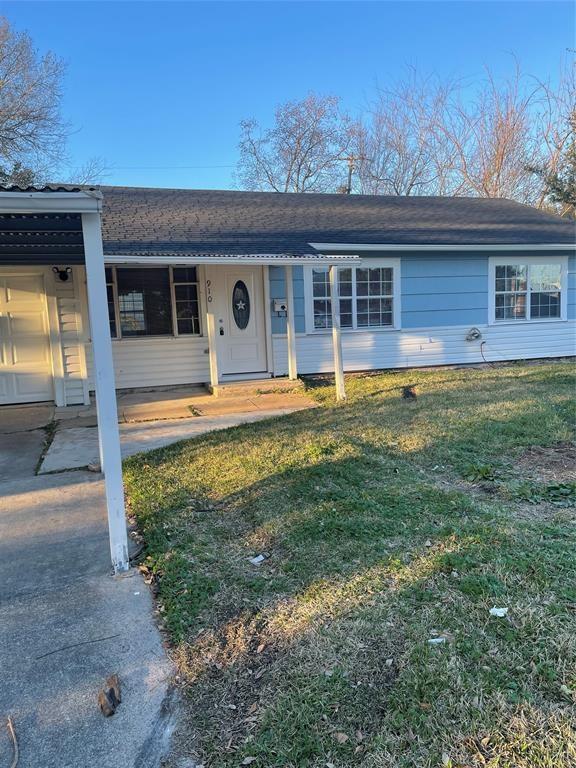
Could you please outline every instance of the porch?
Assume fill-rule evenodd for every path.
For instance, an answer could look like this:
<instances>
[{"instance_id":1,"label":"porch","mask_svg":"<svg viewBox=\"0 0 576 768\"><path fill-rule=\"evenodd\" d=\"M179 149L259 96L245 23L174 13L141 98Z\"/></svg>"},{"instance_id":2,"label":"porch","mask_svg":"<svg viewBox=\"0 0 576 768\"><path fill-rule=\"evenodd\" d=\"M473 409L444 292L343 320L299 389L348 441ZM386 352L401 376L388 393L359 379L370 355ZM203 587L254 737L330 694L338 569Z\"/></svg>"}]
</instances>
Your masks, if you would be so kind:
<instances>
[{"instance_id":1,"label":"porch","mask_svg":"<svg viewBox=\"0 0 576 768\"><path fill-rule=\"evenodd\" d=\"M130 350L132 386L147 385L147 371L156 364L157 384L205 382L219 395L226 381L273 376L271 308L286 317L289 382L296 382L298 374L292 266L321 264L329 270L332 300L330 308L335 372L338 398L344 399L344 388L338 293L338 264L357 258L345 255L328 257L318 254L197 252L183 242L172 252L147 250L105 254L101 226L102 194L96 189L46 188L42 190L0 190L0 311L2 354L0 365L0 404L55 401L56 405L90 405L90 390L96 392L97 430L92 431L81 460L52 465L52 471L86 464L85 457L97 453L106 491L112 564L116 573L128 569L128 556L116 390L124 373L117 354ZM207 377L173 380L172 366L186 357L184 342L208 358ZM268 269L272 266L284 269L286 296L272 302L269 291ZM255 409L239 412L245 421L285 412L286 408ZM199 421L189 431L181 430L182 438L198 433ZM234 423L220 414L224 426Z\"/></svg>"}]
</instances>

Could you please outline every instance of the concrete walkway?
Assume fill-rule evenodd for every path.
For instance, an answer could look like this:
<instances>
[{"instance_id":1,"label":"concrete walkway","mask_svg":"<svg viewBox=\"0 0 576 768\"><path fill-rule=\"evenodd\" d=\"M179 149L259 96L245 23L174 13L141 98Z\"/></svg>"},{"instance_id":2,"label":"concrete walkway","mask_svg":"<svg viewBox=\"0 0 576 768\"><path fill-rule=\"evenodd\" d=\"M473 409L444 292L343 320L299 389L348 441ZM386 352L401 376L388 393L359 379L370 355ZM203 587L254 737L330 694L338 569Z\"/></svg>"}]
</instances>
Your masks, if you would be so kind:
<instances>
[{"instance_id":1,"label":"concrete walkway","mask_svg":"<svg viewBox=\"0 0 576 768\"><path fill-rule=\"evenodd\" d=\"M206 433L282 415L300 409L300 407L257 411L200 417L178 420L166 420L142 423L120 424L121 450L123 457L163 447L177 441L196 437ZM93 427L73 427L58 431L41 465L40 474L87 466L93 462L97 462L99 453L97 429Z\"/></svg>"},{"instance_id":2,"label":"concrete walkway","mask_svg":"<svg viewBox=\"0 0 576 768\"><path fill-rule=\"evenodd\" d=\"M19 768L90 768L113 765L129 768L158 766L170 731L169 688L171 668L153 619L151 594L137 573L119 579L111 576L103 487L98 476L81 471L0 484L0 720L0 766L11 766L13 749L5 724L8 716L12 716L20 751ZM107 675L118 673L123 686L123 700L115 716L105 719L98 709L97 694Z\"/></svg>"}]
</instances>

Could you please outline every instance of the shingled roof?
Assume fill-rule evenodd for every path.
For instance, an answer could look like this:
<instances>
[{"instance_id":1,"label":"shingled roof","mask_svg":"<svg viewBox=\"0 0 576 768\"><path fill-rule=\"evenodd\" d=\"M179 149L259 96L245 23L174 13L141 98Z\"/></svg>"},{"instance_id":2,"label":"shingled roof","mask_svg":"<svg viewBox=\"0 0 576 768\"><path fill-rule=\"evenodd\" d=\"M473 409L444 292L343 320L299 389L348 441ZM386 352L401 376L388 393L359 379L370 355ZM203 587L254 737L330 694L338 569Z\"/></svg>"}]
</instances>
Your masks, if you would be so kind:
<instances>
[{"instance_id":1,"label":"shingled roof","mask_svg":"<svg viewBox=\"0 0 576 768\"><path fill-rule=\"evenodd\" d=\"M103 225L104 248L107 255L144 254L261 254L288 253L296 255L314 252L309 243L314 242L421 245L574 244L574 223L505 199L379 196L166 189L116 187L101 187L104 196Z\"/></svg>"}]
</instances>

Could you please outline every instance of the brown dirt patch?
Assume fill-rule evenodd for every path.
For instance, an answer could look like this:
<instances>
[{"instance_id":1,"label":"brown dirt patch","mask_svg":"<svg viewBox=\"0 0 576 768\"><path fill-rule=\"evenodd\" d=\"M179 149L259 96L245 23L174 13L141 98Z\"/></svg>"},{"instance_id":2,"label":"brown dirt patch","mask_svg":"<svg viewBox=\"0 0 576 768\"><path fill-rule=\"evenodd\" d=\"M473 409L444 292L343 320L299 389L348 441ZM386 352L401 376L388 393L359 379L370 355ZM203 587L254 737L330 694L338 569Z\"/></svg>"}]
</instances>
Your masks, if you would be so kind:
<instances>
[{"instance_id":1,"label":"brown dirt patch","mask_svg":"<svg viewBox=\"0 0 576 768\"><path fill-rule=\"evenodd\" d=\"M576 444L567 442L547 447L534 446L525 451L515 463L515 470L527 478L548 483L563 483L576 482Z\"/></svg>"}]
</instances>

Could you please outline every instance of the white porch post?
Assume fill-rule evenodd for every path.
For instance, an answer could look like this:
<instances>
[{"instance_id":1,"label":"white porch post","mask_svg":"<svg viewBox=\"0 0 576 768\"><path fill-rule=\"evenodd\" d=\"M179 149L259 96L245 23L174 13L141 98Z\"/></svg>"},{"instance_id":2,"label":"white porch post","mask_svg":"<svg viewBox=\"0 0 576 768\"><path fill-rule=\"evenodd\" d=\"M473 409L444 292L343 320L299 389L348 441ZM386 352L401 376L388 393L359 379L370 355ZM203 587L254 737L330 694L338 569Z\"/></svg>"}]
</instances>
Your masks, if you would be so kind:
<instances>
[{"instance_id":1,"label":"white porch post","mask_svg":"<svg viewBox=\"0 0 576 768\"><path fill-rule=\"evenodd\" d=\"M339 401L346 399L344 381L343 364L340 319L340 304L339 295L338 268L335 266L329 266L329 273L331 296L331 307L332 329L335 380L336 388L336 399Z\"/></svg>"},{"instance_id":2,"label":"white porch post","mask_svg":"<svg viewBox=\"0 0 576 768\"><path fill-rule=\"evenodd\" d=\"M89 315L91 332L100 452L106 495L111 557L115 573L128 571L129 563L119 431L118 424L114 372L109 322L100 217L100 213L82 213L82 219Z\"/></svg>"},{"instance_id":3,"label":"white porch post","mask_svg":"<svg viewBox=\"0 0 576 768\"><path fill-rule=\"evenodd\" d=\"M214 313L209 309L206 314L206 319L208 339L209 349L210 381L211 387L216 387L219 382L217 347L216 322Z\"/></svg>"},{"instance_id":4,"label":"white porch post","mask_svg":"<svg viewBox=\"0 0 576 768\"><path fill-rule=\"evenodd\" d=\"M292 265L285 265L285 272L287 309L287 336L288 358L288 374L290 380L297 380L297 375L296 337L295 332L294 309L294 298Z\"/></svg>"}]
</instances>

